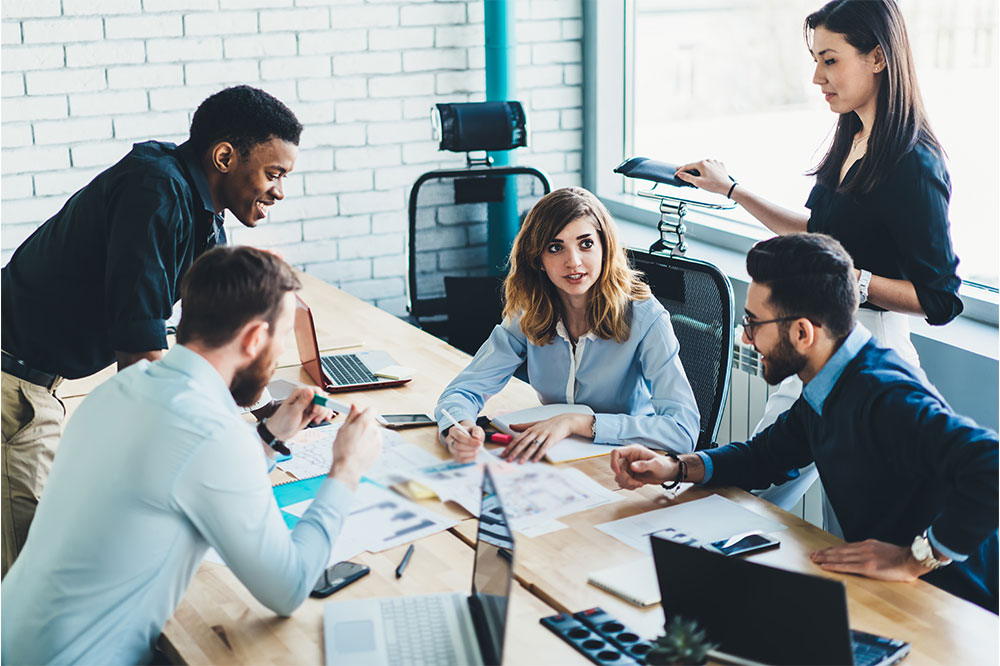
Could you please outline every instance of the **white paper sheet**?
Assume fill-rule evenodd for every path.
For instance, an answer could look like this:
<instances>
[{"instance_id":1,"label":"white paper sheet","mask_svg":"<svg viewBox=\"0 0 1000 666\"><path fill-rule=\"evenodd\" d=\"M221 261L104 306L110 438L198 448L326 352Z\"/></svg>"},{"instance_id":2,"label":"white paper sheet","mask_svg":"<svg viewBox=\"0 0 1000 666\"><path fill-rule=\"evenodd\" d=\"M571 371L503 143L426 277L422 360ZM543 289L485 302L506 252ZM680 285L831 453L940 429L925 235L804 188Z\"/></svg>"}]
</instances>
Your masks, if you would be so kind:
<instances>
[{"instance_id":1,"label":"white paper sheet","mask_svg":"<svg viewBox=\"0 0 1000 666\"><path fill-rule=\"evenodd\" d=\"M757 530L767 533L783 530L785 525L761 516L721 496L713 495L708 497L598 525L595 528L638 550L651 555L649 535L664 530L671 531L666 536L677 539L677 531L704 543L720 540L742 532Z\"/></svg>"},{"instance_id":2,"label":"white paper sheet","mask_svg":"<svg viewBox=\"0 0 1000 666\"><path fill-rule=\"evenodd\" d=\"M543 534L566 526L555 521L560 517L620 500L621 496L603 487L578 470L570 468L559 468L539 463L514 464L502 462L491 462L493 475L504 502L504 509L512 528L528 536ZM434 491L442 501L455 501L473 515L478 517L481 503L481 488L484 463L467 463L445 462L419 471L412 479Z\"/></svg>"},{"instance_id":3,"label":"white paper sheet","mask_svg":"<svg viewBox=\"0 0 1000 666\"><path fill-rule=\"evenodd\" d=\"M331 564L349 559L365 551L378 552L428 536L454 526L457 521L444 518L385 488L371 482L363 482L358 485L348 518L335 542L329 562ZM311 500L283 507L283 511L301 517L311 504Z\"/></svg>"},{"instance_id":4,"label":"white paper sheet","mask_svg":"<svg viewBox=\"0 0 1000 666\"><path fill-rule=\"evenodd\" d=\"M562 414L570 413L593 414L593 410L589 406L578 404L551 404L497 415L491 419L492 424L498 429L507 434L517 434L509 427L513 424L534 422L544 420ZM610 453L616 446L595 443L588 439L573 435L556 443L547 450L545 458L553 463L558 463L611 454Z\"/></svg>"},{"instance_id":5,"label":"white paper sheet","mask_svg":"<svg viewBox=\"0 0 1000 666\"><path fill-rule=\"evenodd\" d=\"M435 456L415 445L408 443L398 433L382 429L382 453L379 458L365 474L366 477L382 485L388 486L410 479L413 471L439 462ZM307 429L288 442L293 456L291 460L278 463L278 467L300 479L304 479L327 474L332 463L332 452L333 442L342 424L338 423L330 426Z\"/></svg>"},{"instance_id":6,"label":"white paper sheet","mask_svg":"<svg viewBox=\"0 0 1000 666\"><path fill-rule=\"evenodd\" d=\"M505 512L513 528L523 533L547 522L575 513L622 500L622 496L601 486L579 470L571 468L559 468L539 463L526 463L522 465L513 465L494 474L494 479L503 499Z\"/></svg>"}]
</instances>

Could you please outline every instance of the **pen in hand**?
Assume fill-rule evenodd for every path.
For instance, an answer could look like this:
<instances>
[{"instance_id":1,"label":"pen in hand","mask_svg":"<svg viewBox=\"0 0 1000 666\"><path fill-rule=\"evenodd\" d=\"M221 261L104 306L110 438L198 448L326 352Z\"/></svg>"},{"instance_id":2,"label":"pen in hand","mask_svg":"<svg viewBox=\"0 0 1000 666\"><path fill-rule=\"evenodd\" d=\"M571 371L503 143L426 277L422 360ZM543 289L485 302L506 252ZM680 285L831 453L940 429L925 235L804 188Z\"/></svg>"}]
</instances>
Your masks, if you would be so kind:
<instances>
[{"instance_id":1,"label":"pen in hand","mask_svg":"<svg viewBox=\"0 0 1000 666\"><path fill-rule=\"evenodd\" d=\"M312 403L333 410L334 412L347 414L350 410L350 407L331 398L317 393L314 395ZM377 423L381 426L385 426L386 422L381 415L376 414L374 417Z\"/></svg>"},{"instance_id":2,"label":"pen in hand","mask_svg":"<svg viewBox=\"0 0 1000 666\"><path fill-rule=\"evenodd\" d=\"M404 571L407 566L412 554L414 550L414 545L410 544L403 557L403 558L398 566L395 571L395 575L397 579L401 578Z\"/></svg>"}]
</instances>

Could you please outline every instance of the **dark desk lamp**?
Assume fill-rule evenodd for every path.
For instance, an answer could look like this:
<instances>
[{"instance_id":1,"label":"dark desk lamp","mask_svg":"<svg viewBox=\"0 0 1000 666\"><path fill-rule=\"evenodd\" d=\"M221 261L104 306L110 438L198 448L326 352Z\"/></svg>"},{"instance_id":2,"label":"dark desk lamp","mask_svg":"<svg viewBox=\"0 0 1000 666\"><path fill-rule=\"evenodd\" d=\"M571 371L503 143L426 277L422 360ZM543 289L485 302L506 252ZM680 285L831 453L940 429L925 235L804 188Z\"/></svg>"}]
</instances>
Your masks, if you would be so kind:
<instances>
[{"instance_id":1,"label":"dark desk lamp","mask_svg":"<svg viewBox=\"0 0 1000 666\"><path fill-rule=\"evenodd\" d=\"M684 219L688 205L715 210L728 210L736 207L736 203L726 203L718 204L675 196L655 189L661 184L676 187L695 187L690 184L676 178L677 166L643 157L634 157L625 160L614 169L614 173L619 173L627 177L652 181L654 185L652 189L638 192L639 196L660 200L659 209L662 216L657 226L661 236L650 248L650 252L666 251L672 256L686 254L687 246L684 237L686 230ZM693 170L693 175L701 175Z\"/></svg>"},{"instance_id":2,"label":"dark desk lamp","mask_svg":"<svg viewBox=\"0 0 1000 666\"><path fill-rule=\"evenodd\" d=\"M473 103L438 103L432 110L432 121L435 139L439 140L439 149L454 152L465 152L467 156L467 166L491 166L492 160L488 155L483 159L473 159L471 151L502 151L527 146L528 138L525 113L520 102L516 101Z\"/></svg>"}]
</instances>

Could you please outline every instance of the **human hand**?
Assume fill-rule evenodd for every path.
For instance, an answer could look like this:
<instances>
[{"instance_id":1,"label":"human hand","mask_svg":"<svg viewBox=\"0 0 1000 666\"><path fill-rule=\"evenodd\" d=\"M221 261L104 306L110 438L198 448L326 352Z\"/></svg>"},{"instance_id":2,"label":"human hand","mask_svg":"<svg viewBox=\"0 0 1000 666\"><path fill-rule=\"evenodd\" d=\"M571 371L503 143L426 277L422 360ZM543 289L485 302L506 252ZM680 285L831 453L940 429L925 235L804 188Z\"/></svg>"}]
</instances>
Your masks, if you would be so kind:
<instances>
[{"instance_id":1,"label":"human hand","mask_svg":"<svg viewBox=\"0 0 1000 666\"><path fill-rule=\"evenodd\" d=\"M711 158L679 166L675 175L678 179L691 184L703 190L724 195L728 193L733 183L723 162ZM697 176L687 172L691 170L696 170L701 174Z\"/></svg>"},{"instance_id":2,"label":"human hand","mask_svg":"<svg viewBox=\"0 0 1000 666\"><path fill-rule=\"evenodd\" d=\"M280 440L285 441L295 436L310 422L320 423L333 417L334 413L332 410L313 404L314 390L305 387L301 387L294 390L288 397L267 420L267 429Z\"/></svg>"},{"instance_id":3,"label":"human hand","mask_svg":"<svg viewBox=\"0 0 1000 666\"><path fill-rule=\"evenodd\" d=\"M341 427L333 444L333 461L329 475L339 480L354 489L364 471L368 469L381 454L382 446L382 436L370 408L360 411L356 406L352 405L344 423Z\"/></svg>"},{"instance_id":4,"label":"human hand","mask_svg":"<svg viewBox=\"0 0 1000 666\"><path fill-rule=\"evenodd\" d=\"M594 416L590 414L571 413L558 415L541 421L511 425L511 429L517 433L500 455L510 462L514 461L523 462L542 460L547 450L560 441L574 434L588 437L591 435Z\"/></svg>"},{"instance_id":5,"label":"human hand","mask_svg":"<svg viewBox=\"0 0 1000 666\"><path fill-rule=\"evenodd\" d=\"M478 451L485 441L485 431L470 420L463 420L458 423L466 430L453 426L448 429L447 435L442 440L457 462L466 463L474 461Z\"/></svg>"},{"instance_id":6,"label":"human hand","mask_svg":"<svg viewBox=\"0 0 1000 666\"><path fill-rule=\"evenodd\" d=\"M909 582L930 571L914 559L909 547L900 546L872 539L860 542L848 543L823 549L810 554L811 560L825 570L846 573L853 573L880 580Z\"/></svg>"},{"instance_id":7,"label":"human hand","mask_svg":"<svg viewBox=\"0 0 1000 666\"><path fill-rule=\"evenodd\" d=\"M616 480L620 487L625 489L634 490L644 485L659 484L676 477L679 465L672 458L658 454L641 445L631 445L625 447L613 449L610 456L610 464Z\"/></svg>"}]
</instances>

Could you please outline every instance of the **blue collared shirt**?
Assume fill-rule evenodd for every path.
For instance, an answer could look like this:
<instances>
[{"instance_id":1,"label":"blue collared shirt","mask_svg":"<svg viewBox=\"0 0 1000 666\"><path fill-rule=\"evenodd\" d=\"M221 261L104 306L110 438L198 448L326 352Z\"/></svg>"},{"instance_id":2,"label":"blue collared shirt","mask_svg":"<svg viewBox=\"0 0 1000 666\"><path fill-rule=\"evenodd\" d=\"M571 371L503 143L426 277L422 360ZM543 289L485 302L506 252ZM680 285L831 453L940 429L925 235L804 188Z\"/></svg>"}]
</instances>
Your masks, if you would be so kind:
<instances>
[{"instance_id":1,"label":"blue collared shirt","mask_svg":"<svg viewBox=\"0 0 1000 666\"><path fill-rule=\"evenodd\" d=\"M527 361L529 381L543 404L585 404L596 412L596 442L606 444L637 444L684 453L693 450L700 431L699 410L678 355L679 346L667 312L655 298L632 302L632 325L630 337L623 343L601 339L591 333L581 337L574 348L563 326L557 326L557 337L549 344L538 346L529 342L520 327L520 319L508 320L497 326L469 364L449 385L439 398L435 413L441 431L450 425L441 412L445 409L458 420L475 420L488 399L502 389L522 363Z\"/></svg>"},{"instance_id":2,"label":"blue collared shirt","mask_svg":"<svg viewBox=\"0 0 1000 666\"><path fill-rule=\"evenodd\" d=\"M350 505L352 493L337 480L325 479L314 502L291 532L281 517L268 476L268 459L253 428L241 418L227 386L213 366L196 353L178 344L159 363L139 362L105 382L85 399L66 427L50 477L23 550L2 583L2 653L6 663L132 663L148 661L150 649L177 606L209 546L213 547L258 600L281 615L288 615L305 599L323 570Z\"/></svg>"},{"instance_id":3,"label":"blue collared shirt","mask_svg":"<svg viewBox=\"0 0 1000 666\"><path fill-rule=\"evenodd\" d=\"M840 523L847 534L852 528L839 515L850 513L848 505L859 492L847 493L842 485L851 477L860 478L860 469L851 470L852 461L843 459L850 447L865 455L864 465L875 470L870 476L881 477L885 483L900 483L902 479L888 480L890 470L897 477L899 469L888 470L887 464L906 469L915 464L923 465L927 454L920 453L920 441L893 442L882 431L888 428L893 439L900 439L902 433L926 419L928 437L955 437L950 451L975 456L996 466L995 435L970 426L969 422L950 413L943 398L927 380L923 372L904 363L892 353L871 344L872 334L858 323L841 345L811 381L804 386L801 397L789 414L802 402L820 418L815 422L824 428L820 431L792 435L799 438L812 436L818 439L795 449L811 448ZM783 440L792 423L797 427L801 417L782 418L749 443L736 443L698 454L706 466L702 485L712 484L717 471L712 463L726 462L726 481L731 482L741 475L734 467L760 462L753 475L777 464L777 451L794 451ZM967 560L968 552L959 552L940 543L931 525L928 529L928 538L935 549L946 557L959 562ZM913 513L927 513L926 495L914 500ZM910 495L927 481L913 473L912 486L904 491ZM828 404L835 389L837 393L836 414L829 413ZM886 400L886 387L898 388L892 402ZM861 376L855 367L846 378L844 373L852 364L865 367ZM950 464L942 458L934 464L951 471ZM962 449L963 437L975 441L975 445ZM876 398L878 413L867 414ZM758 455L753 453L766 447L761 442L774 449ZM870 419L881 419L889 423L872 423ZM902 422L903 417L913 420L912 425ZM983 448L982 454L967 453ZM812 460L802 458L803 466ZM956 472L972 471L959 467ZM873 505L868 510L879 511Z\"/></svg>"}]
</instances>

